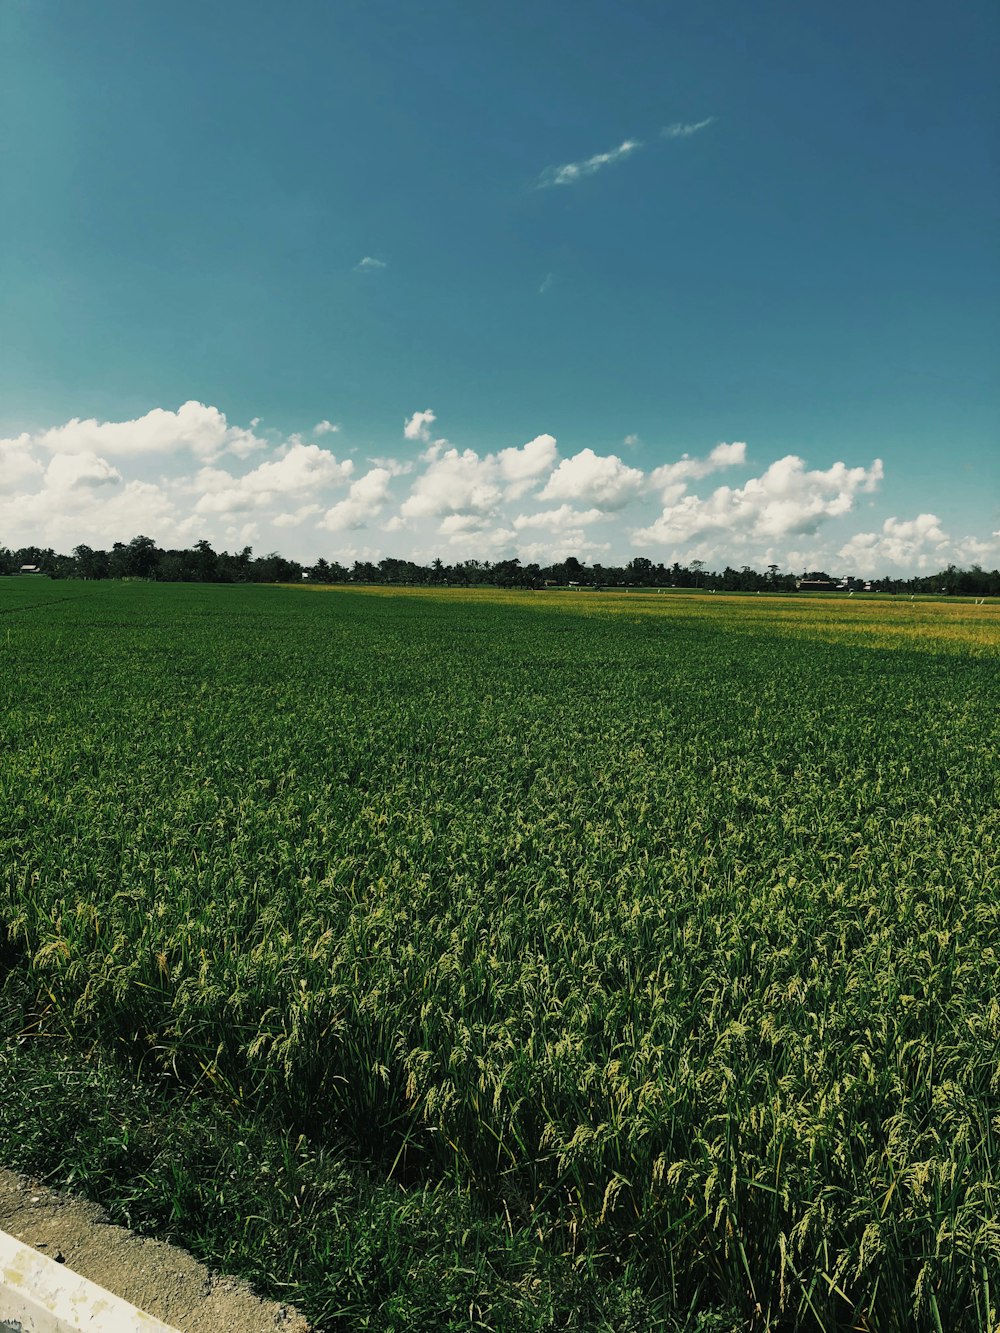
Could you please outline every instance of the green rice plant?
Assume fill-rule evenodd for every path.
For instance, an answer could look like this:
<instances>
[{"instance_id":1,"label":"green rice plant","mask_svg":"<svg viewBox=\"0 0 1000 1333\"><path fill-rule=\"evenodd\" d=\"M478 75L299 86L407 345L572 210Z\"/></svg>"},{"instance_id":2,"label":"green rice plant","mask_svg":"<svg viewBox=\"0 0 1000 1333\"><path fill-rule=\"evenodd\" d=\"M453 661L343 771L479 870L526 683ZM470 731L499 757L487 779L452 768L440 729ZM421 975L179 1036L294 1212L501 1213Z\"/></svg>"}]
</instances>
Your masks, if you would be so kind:
<instances>
[{"instance_id":1,"label":"green rice plant","mask_svg":"<svg viewBox=\"0 0 1000 1333\"><path fill-rule=\"evenodd\" d=\"M0 722L0 917L6 927L21 1067L42 1067L55 1041L84 1066L113 1067L206 1120L375 1181L387 1217L425 1216L477 1217L447 1290L486 1326L542 1327L565 1317L512 1293L476 1302L498 1235L532 1239L524 1283L554 1265L589 1304L581 1326L803 1328L995 1330L1000 1318L1000 1007L993 981L1000 945L997 778L999 621L990 606L744 599L61 584L5 607L5 705ZM308 1228L294 1189L253 1186L239 1165L244 1265L256 1246L282 1258L254 1276L299 1283L326 1320L428 1320L447 1326L430 1288L410 1300L400 1251L344 1315L319 1273L325 1261L352 1272L352 1255L317 1260L340 1203L321 1192ZM157 1116L155 1166L135 1186L181 1234L199 1234L205 1203L179 1111ZM287 1244L253 1226L255 1187L271 1218L284 1198ZM235 1204L213 1203L212 1246L225 1253ZM599 1304L600 1288L620 1294L618 1311Z\"/></svg>"}]
</instances>

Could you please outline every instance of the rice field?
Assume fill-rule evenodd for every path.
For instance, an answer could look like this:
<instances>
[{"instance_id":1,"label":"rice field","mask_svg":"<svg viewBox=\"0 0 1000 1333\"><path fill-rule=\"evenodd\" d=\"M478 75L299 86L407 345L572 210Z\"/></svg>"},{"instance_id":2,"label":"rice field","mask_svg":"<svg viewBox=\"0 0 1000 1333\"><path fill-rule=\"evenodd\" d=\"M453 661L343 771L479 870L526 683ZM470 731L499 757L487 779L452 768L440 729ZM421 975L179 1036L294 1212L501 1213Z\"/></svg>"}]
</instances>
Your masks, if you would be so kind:
<instances>
[{"instance_id":1,"label":"rice field","mask_svg":"<svg viewBox=\"0 0 1000 1333\"><path fill-rule=\"evenodd\" d=\"M255 1219L273 1207L282 1161L243 1167L207 1253L290 1290L321 1327L972 1330L1000 1329L1000 802L1000 606L905 599L59 583L0 581L3 708L0 717L0 922L6 935L8 1057L23 1078L62 1051L75 1073L60 1080L61 1136L77 1143L71 1084L80 1083L78 1119L122 1116L84 1093L98 1065L241 1131L276 1135L291 1154L351 1165L381 1198L380 1229L432 1196L457 1218L450 1269L403 1301L437 1223L390 1278L350 1280L358 1233L307 1173L267 1233L271 1268L254 1271ZM156 1214L179 1236L206 1235L205 1204L180 1188ZM65 1171L66 1152L8 1128L0 1143L11 1157ZM161 1165L175 1129L168 1116L143 1160Z\"/></svg>"}]
</instances>

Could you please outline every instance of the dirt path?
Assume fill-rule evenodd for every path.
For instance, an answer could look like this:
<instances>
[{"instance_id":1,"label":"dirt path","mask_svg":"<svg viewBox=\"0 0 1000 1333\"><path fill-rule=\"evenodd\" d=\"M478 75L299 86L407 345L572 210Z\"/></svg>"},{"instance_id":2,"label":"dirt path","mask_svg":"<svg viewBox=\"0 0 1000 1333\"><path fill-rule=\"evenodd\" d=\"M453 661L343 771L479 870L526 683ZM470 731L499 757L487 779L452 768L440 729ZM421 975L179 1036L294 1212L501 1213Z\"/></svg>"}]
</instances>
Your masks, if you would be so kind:
<instances>
[{"instance_id":1,"label":"dirt path","mask_svg":"<svg viewBox=\"0 0 1000 1333\"><path fill-rule=\"evenodd\" d=\"M258 1298L245 1283L215 1275L184 1251L163 1242L147 1239L107 1222L99 1206L34 1185L27 1179L0 1167L0 1228L151 1314L185 1333L310 1333L306 1321L294 1308Z\"/></svg>"}]
</instances>

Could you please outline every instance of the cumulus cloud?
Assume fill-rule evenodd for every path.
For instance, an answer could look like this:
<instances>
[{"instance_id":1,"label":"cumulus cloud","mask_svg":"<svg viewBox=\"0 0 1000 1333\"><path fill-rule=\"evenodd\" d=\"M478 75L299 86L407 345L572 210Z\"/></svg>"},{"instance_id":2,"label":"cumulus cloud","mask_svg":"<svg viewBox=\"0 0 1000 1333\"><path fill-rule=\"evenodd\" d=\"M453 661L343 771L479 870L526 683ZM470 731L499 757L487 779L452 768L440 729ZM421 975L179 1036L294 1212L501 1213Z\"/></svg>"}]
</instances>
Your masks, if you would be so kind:
<instances>
[{"instance_id":1,"label":"cumulus cloud","mask_svg":"<svg viewBox=\"0 0 1000 1333\"><path fill-rule=\"evenodd\" d=\"M895 517L886 519L880 532L863 532L855 534L840 548L839 557L859 573L872 574L889 564L907 568L924 569L944 563L951 544L936 515L924 512L912 520L901 520Z\"/></svg>"},{"instance_id":2,"label":"cumulus cloud","mask_svg":"<svg viewBox=\"0 0 1000 1333\"><path fill-rule=\"evenodd\" d=\"M0 526L9 544L28 543L53 546L66 552L81 542L108 547L114 540L131 537L138 532L155 533L164 541L183 540L191 522L160 484L109 476L104 459L95 467L85 458L77 470L59 467L51 477L46 469L43 486L36 490L0 498Z\"/></svg>"},{"instance_id":3,"label":"cumulus cloud","mask_svg":"<svg viewBox=\"0 0 1000 1333\"><path fill-rule=\"evenodd\" d=\"M595 508L583 511L575 509L567 503L555 509L542 511L531 514L519 514L513 521L513 526L517 532L529 527L541 527L553 532L564 532L570 529L578 529L607 517L602 510Z\"/></svg>"},{"instance_id":4,"label":"cumulus cloud","mask_svg":"<svg viewBox=\"0 0 1000 1333\"><path fill-rule=\"evenodd\" d=\"M80 453L124 458L157 455L171 457L180 452L187 452L207 462L228 453L243 459L267 447L266 441L256 436L253 431L229 425L225 414L215 407L190 400L174 411L157 408L134 420L118 422L74 419L63 425L42 432L33 438L43 448L54 454Z\"/></svg>"},{"instance_id":5,"label":"cumulus cloud","mask_svg":"<svg viewBox=\"0 0 1000 1333\"><path fill-rule=\"evenodd\" d=\"M279 497L311 492L347 480L353 471L353 461L338 461L335 456L319 446L296 443L282 457L264 463L243 476L237 477L222 469L204 468L198 475L196 480L203 493L195 506L195 512L201 514L223 514L267 508Z\"/></svg>"},{"instance_id":6,"label":"cumulus cloud","mask_svg":"<svg viewBox=\"0 0 1000 1333\"><path fill-rule=\"evenodd\" d=\"M1000 554L1000 532L994 532L991 538L982 539L972 536L967 536L956 541L954 545L955 560L961 565L974 563L981 564L995 562Z\"/></svg>"},{"instance_id":7,"label":"cumulus cloud","mask_svg":"<svg viewBox=\"0 0 1000 1333\"><path fill-rule=\"evenodd\" d=\"M230 424L220 409L193 402L175 410L157 409L126 423L79 420L0 440L0 535L9 547L32 543L67 551L80 542L102 546L145 532L163 545L187 545L204 536L218 547L259 544L304 560L331 553L329 533L337 533L336 558L348 559L346 533L371 527L383 544L356 558L381 558L388 533L404 534L398 553L429 560L443 542L455 558L516 556L544 563L573 553L582 559L627 559L629 553L662 555L666 559L765 564L871 574L887 568L914 572L953 564L994 564L1000 551L1000 534L951 538L933 513L845 522L880 485L882 465L810 468L795 454L780 459L738 486L698 485L721 469L745 465L747 448L742 442L718 444L703 455L678 457L648 472L587 448L561 460L554 435L540 433L522 445L484 454L431 437L436 415L428 409L405 419L406 437L421 444L403 460L370 458L361 466L297 435L257 437L255 421L245 430ZM313 436L338 435L330 421L317 422ZM629 504L635 515L626 531L620 514ZM403 504L394 503L393 487L400 485Z\"/></svg>"},{"instance_id":8,"label":"cumulus cloud","mask_svg":"<svg viewBox=\"0 0 1000 1333\"><path fill-rule=\"evenodd\" d=\"M741 488L719 487L706 499L689 494L665 506L660 517L649 527L636 530L632 536L637 543L663 544L683 542L706 533L718 532L761 540L780 538L793 534L814 534L824 521L849 513L858 494L875 491L883 475L882 461L876 459L870 468L849 468L840 461L824 471L808 471L802 459L791 454L773 463L760 477L751 479Z\"/></svg>"},{"instance_id":9,"label":"cumulus cloud","mask_svg":"<svg viewBox=\"0 0 1000 1333\"><path fill-rule=\"evenodd\" d=\"M356 530L365 527L381 513L388 495L392 473L387 468L377 467L371 469L351 485L347 497L331 507L316 525L329 531Z\"/></svg>"},{"instance_id":10,"label":"cumulus cloud","mask_svg":"<svg viewBox=\"0 0 1000 1333\"><path fill-rule=\"evenodd\" d=\"M744 463L746 456L746 445L742 441L730 444L720 443L703 459L692 458L686 454L678 461L660 466L650 474L650 483L661 491L665 503L675 500L683 493L689 480L700 479L720 469Z\"/></svg>"},{"instance_id":11,"label":"cumulus cloud","mask_svg":"<svg viewBox=\"0 0 1000 1333\"><path fill-rule=\"evenodd\" d=\"M597 455L591 448L586 448L572 457L562 460L539 495L539 499L562 499L587 503L605 510L620 509L638 494L645 481L645 474L638 469L629 467L616 455Z\"/></svg>"},{"instance_id":12,"label":"cumulus cloud","mask_svg":"<svg viewBox=\"0 0 1000 1333\"><path fill-rule=\"evenodd\" d=\"M438 530L442 535L453 537L474 532L482 532L490 527L491 521L490 517L480 514L451 514L443 518L439 525Z\"/></svg>"},{"instance_id":13,"label":"cumulus cloud","mask_svg":"<svg viewBox=\"0 0 1000 1333\"><path fill-rule=\"evenodd\" d=\"M582 529L568 529L549 538L527 543L520 535L514 547L523 563L535 562L545 564L562 560L572 555L585 560L601 560L611 548L611 543L591 541Z\"/></svg>"},{"instance_id":14,"label":"cumulus cloud","mask_svg":"<svg viewBox=\"0 0 1000 1333\"><path fill-rule=\"evenodd\" d=\"M370 256L364 256L355 266L355 271L372 271L387 269L387 263L377 258Z\"/></svg>"},{"instance_id":15,"label":"cumulus cloud","mask_svg":"<svg viewBox=\"0 0 1000 1333\"><path fill-rule=\"evenodd\" d=\"M474 558L508 558L518 553L517 535L512 529L500 526L493 527L487 522L475 522L467 524L460 521L464 517L456 515L442 523L439 533L447 538L453 559Z\"/></svg>"},{"instance_id":16,"label":"cumulus cloud","mask_svg":"<svg viewBox=\"0 0 1000 1333\"><path fill-rule=\"evenodd\" d=\"M428 441L430 437L430 428L436 420L436 415L431 409L414 412L412 416L404 421L404 438L413 441Z\"/></svg>"},{"instance_id":17,"label":"cumulus cloud","mask_svg":"<svg viewBox=\"0 0 1000 1333\"><path fill-rule=\"evenodd\" d=\"M482 458L474 451L432 445L425 454L426 469L416 480L400 511L404 518L423 518L462 512L485 513L493 509L501 498L496 461L488 457Z\"/></svg>"},{"instance_id":18,"label":"cumulus cloud","mask_svg":"<svg viewBox=\"0 0 1000 1333\"><path fill-rule=\"evenodd\" d=\"M239 540L269 524L278 529L307 524L332 503L332 492L351 481L355 464L293 434L284 440L262 439L254 433L257 421L247 430L230 424L220 409L191 401L174 410L156 409L134 420L112 422L75 418L65 424L0 441L0 525L5 541L57 545L67 550L82 541L106 545L142 530L163 543L183 543L204 535L217 542ZM250 457L265 447L271 456L252 467ZM333 422L318 422L317 434L335 434Z\"/></svg>"},{"instance_id":19,"label":"cumulus cloud","mask_svg":"<svg viewBox=\"0 0 1000 1333\"><path fill-rule=\"evenodd\" d=\"M309 519L322 511L322 506L315 503L308 503L292 511L279 513L270 520L274 526L280 528L290 528L297 527Z\"/></svg>"},{"instance_id":20,"label":"cumulus cloud","mask_svg":"<svg viewBox=\"0 0 1000 1333\"><path fill-rule=\"evenodd\" d=\"M0 493L13 490L32 480L36 480L44 474L45 468L43 464L33 453L31 437L25 433L18 437L0 441Z\"/></svg>"},{"instance_id":21,"label":"cumulus cloud","mask_svg":"<svg viewBox=\"0 0 1000 1333\"><path fill-rule=\"evenodd\" d=\"M557 459L557 441L549 434L542 434L520 447L511 447L501 451L496 457L500 476L506 483L505 494L508 499L520 498L543 475L551 470Z\"/></svg>"},{"instance_id":22,"label":"cumulus cloud","mask_svg":"<svg viewBox=\"0 0 1000 1333\"><path fill-rule=\"evenodd\" d=\"M542 434L520 447L510 447L495 454L482 456L472 449L461 451L442 442L431 445L421 457L426 469L416 479L400 511L404 518L423 518L456 514L488 514L493 512L502 500L519 498L534 486L552 467L557 457L556 440L550 435Z\"/></svg>"},{"instance_id":23,"label":"cumulus cloud","mask_svg":"<svg viewBox=\"0 0 1000 1333\"><path fill-rule=\"evenodd\" d=\"M312 433L317 436L322 436L340 431L340 425L325 419L316 424L313 428Z\"/></svg>"},{"instance_id":24,"label":"cumulus cloud","mask_svg":"<svg viewBox=\"0 0 1000 1333\"><path fill-rule=\"evenodd\" d=\"M716 117L712 116L698 122L693 123L675 122L661 129L661 137L668 139L678 139L690 137L714 123Z\"/></svg>"},{"instance_id":25,"label":"cumulus cloud","mask_svg":"<svg viewBox=\"0 0 1000 1333\"><path fill-rule=\"evenodd\" d=\"M45 480L47 487L60 491L115 485L123 480L121 473L104 459L89 451L73 454L59 454L53 457L45 471Z\"/></svg>"},{"instance_id":26,"label":"cumulus cloud","mask_svg":"<svg viewBox=\"0 0 1000 1333\"><path fill-rule=\"evenodd\" d=\"M584 177L592 175L609 165L628 157L643 145L637 140L625 140L621 145L609 151L596 154L584 160L546 168L539 177L539 187L564 186L574 184Z\"/></svg>"}]
</instances>

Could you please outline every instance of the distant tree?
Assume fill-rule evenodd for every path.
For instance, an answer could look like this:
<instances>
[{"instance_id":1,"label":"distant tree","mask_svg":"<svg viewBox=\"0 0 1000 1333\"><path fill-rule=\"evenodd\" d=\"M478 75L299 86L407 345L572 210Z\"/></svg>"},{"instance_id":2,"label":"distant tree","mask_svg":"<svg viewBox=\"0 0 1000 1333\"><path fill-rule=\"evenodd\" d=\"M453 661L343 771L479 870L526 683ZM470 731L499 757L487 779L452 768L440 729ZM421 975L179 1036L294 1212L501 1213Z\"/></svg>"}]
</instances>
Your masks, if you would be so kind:
<instances>
[{"instance_id":1,"label":"distant tree","mask_svg":"<svg viewBox=\"0 0 1000 1333\"><path fill-rule=\"evenodd\" d=\"M159 554L155 541L147 536L140 535L133 538L131 542L122 550L120 558L122 572L120 577L135 578L151 578L158 562ZM121 545L116 543L115 550Z\"/></svg>"},{"instance_id":2,"label":"distant tree","mask_svg":"<svg viewBox=\"0 0 1000 1333\"><path fill-rule=\"evenodd\" d=\"M109 578L120 579L126 577L126 554L127 548L123 542L115 541L109 554Z\"/></svg>"},{"instance_id":3,"label":"distant tree","mask_svg":"<svg viewBox=\"0 0 1000 1333\"><path fill-rule=\"evenodd\" d=\"M156 571L156 580L160 582L184 582L192 580L192 567L187 557L189 553L171 550L163 552L158 561Z\"/></svg>"},{"instance_id":4,"label":"distant tree","mask_svg":"<svg viewBox=\"0 0 1000 1333\"><path fill-rule=\"evenodd\" d=\"M425 571L411 561L388 557L380 561L378 566L380 581L387 583L413 584L425 581Z\"/></svg>"},{"instance_id":5,"label":"distant tree","mask_svg":"<svg viewBox=\"0 0 1000 1333\"><path fill-rule=\"evenodd\" d=\"M625 569L626 582L641 586L647 586L654 581L653 573L654 569L652 561L645 557L637 556L630 560Z\"/></svg>"},{"instance_id":6,"label":"distant tree","mask_svg":"<svg viewBox=\"0 0 1000 1333\"><path fill-rule=\"evenodd\" d=\"M493 565L493 579L497 586L509 588L522 585L523 573L519 559L515 557L511 559L497 562Z\"/></svg>"},{"instance_id":7,"label":"distant tree","mask_svg":"<svg viewBox=\"0 0 1000 1333\"><path fill-rule=\"evenodd\" d=\"M77 572L76 562L73 557L53 552L47 562L47 571L53 579L73 578Z\"/></svg>"},{"instance_id":8,"label":"distant tree","mask_svg":"<svg viewBox=\"0 0 1000 1333\"><path fill-rule=\"evenodd\" d=\"M330 566L324 558L320 557L316 561L313 566L306 568L306 573L308 581L321 584L329 584L332 580L330 574Z\"/></svg>"},{"instance_id":9,"label":"distant tree","mask_svg":"<svg viewBox=\"0 0 1000 1333\"><path fill-rule=\"evenodd\" d=\"M150 578L165 581L246 582L298 582L304 576L313 581L371 583L495 585L507 587L539 587L548 582L612 588L625 584L776 591L794 590L797 578L791 573L781 574L778 564L769 564L764 575L745 564L738 569L728 566L720 573L706 570L704 561L696 559L686 568L676 561L668 568L643 556L634 556L623 568L595 563L591 568L573 555L544 569L534 562L522 566L516 556L496 562L468 558L450 567L437 557L427 566L389 556L378 563L357 560L349 571L343 564L319 559L308 569L274 551L254 560L250 545L235 553L216 552L205 538L191 548L163 551L150 537L139 535L127 544L116 541L109 552L80 543L69 556L32 545L13 550L0 546L0 574L15 573L22 565L34 565L52 577L111 578ZM976 564L965 570L952 565L936 573L909 578L873 577L868 584L874 591L1000 597L1000 570L988 571ZM803 572L801 579L835 582L824 570ZM846 587L860 586L860 579L848 578Z\"/></svg>"},{"instance_id":10,"label":"distant tree","mask_svg":"<svg viewBox=\"0 0 1000 1333\"><path fill-rule=\"evenodd\" d=\"M32 545L16 549L13 553L13 570L18 570L25 565L35 565L44 573L51 573L54 560L56 554L52 548L42 548Z\"/></svg>"},{"instance_id":11,"label":"distant tree","mask_svg":"<svg viewBox=\"0 0 1000 1333\"><path fill-rule=\"evenodd\" d=\"M108 552L101 550L96 550L85 544L80 544L74 548L73 553L78 577L89 580L96 580L108 578L109 573L109 561Z\"/></svg>"},{"instance_id":12,"label":"distant tree","mask_svg":"<svg viewBox=\"0 0 1000 1333\"><path fill-rule=\"evenodd\" d=\"M239 583L251 581L252 575L252 546L247 546L234 555L224 551L217 558L218 576L225 581Z\"/></svg>"},{"instance_id":13,"label":"distant tree","mask_svg":"<svg viewBox=\"0 0 1000 1333\"><path fill-rule=\"evenodd\" d=\"M194 562L197 579L204 582L217 581L220 577L219 559L209 542L202 538L196 544L194 550L195 558Z\"/></svg>"},{"instance_id":14,"label":"distant tree","mask_svg":"<svg viewBox=\"0 0 1000 1333\"><path fill-rule=\"evenodd\" d=\"M301 580L302 566L296 562L286 559L276 552L272 552L253 561L253 581L258 582L296 582Z\"/></svg>"}]
</instances>

